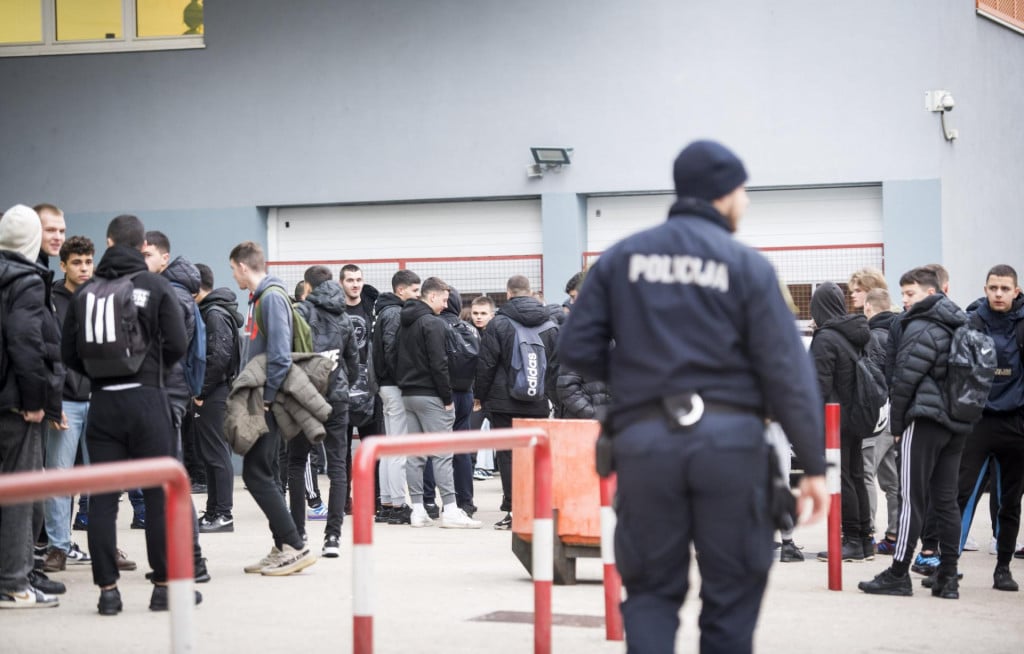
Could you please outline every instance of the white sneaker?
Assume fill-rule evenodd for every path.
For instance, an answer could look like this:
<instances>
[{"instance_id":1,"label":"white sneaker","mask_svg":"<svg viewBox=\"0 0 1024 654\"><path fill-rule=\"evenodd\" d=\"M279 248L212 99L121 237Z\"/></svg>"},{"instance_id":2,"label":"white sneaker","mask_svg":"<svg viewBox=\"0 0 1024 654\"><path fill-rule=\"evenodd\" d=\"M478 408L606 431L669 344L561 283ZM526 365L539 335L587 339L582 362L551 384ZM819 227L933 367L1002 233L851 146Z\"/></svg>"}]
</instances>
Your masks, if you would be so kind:
<instances>
[{"instance_id":1,"label":"white sneaker","mask_svg":"<svg viewBox=\"0 0 1024 654\"><path fill-rule=\"evenodd\" d=\"M268 566L277 562L282 555L282 552L275 545L268 554L259 561L244 568L244 573L259 573Z\"/></svg>"},{"instance_id":2,"label":"white sneaker","mask_svg":"<svg viewBox=\"0 0 1024 654\"><path fill-rule=\"evenodd\" d=\"M997 540L994 536L991 540L989 551L989 555L997 555Z\"/></svg>"},{"instance_id":3,"label":"white sneaker","mask_svg":"<svg viewBox=\"0 0 1024 654\"><path fill-rule=\"evenodd\" d=\"M441 516L441 528L456 529L480 529L482 522L471 518L460 508L453 504L446 506Z\"/></svg>"},{"instance_id":4,"label":"white sneaker","mask_svg":"<svg viewBox=\"0 0 1024 654\"><path fill-rule=\"evenodd\" d=\"M966 551L977 551L979 548L976 540L972 537L968 536L964 543L963 550Z\"/></svg>"},{"instance_id":5,"label":"white sneaker","mask_svg":"<svg viewBox=\"0 0 1024 654\"><path fill-rule=\"evenodd\" d=\"M293 548L289 544L284 544L281 549L281 553L277 559L259 572L266 576L284 576L296 573L316 563L317 558L308 547L300 550Z\"/></svg>"},{"instance_id":6,"label":"white sneaker","mask_svg":"<svg viewBox=\"0 0 1024 654\"><path fill-rule=\"evenodd\" d=\"M410 517L410 525L415 528L419 528L431 526L434 522L427 513L421 504L413 507Z\"/></svg>"},{"instance_id":7,"label":"white sneaker","mask_svg":"<svg viewBox=\"0 0 1024 654\"><path fill-rule=\"evenodd\" d=\"M14 592L0 592L0 609L46 608L58 607L59 603L58 598L45 594L30 585L26 590Z\"/></svg>"}]
</instances>

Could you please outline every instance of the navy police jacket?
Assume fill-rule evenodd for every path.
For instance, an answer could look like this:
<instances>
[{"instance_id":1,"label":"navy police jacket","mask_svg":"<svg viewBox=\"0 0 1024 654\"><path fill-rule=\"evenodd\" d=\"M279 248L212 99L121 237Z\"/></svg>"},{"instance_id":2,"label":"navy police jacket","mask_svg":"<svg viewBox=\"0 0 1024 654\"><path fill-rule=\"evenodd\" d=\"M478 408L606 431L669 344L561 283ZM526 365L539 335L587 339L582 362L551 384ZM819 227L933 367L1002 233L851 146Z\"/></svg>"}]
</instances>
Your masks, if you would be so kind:
<instances>
[{"instance_id":1,"label":"navy police jacket","mask_svg":"<svg viewBox=\"0 0 1024 654\"><path fill-rule=\"evenodd\" d=\"M725 218L705 201L682 197L672 208L666 223L625 238L607 250L586 277L578 299L564 326L560 350L563 363L587 377L610 382L613 418L676 393L699 392L704 399L771 414L782 425L808 475L824 474L823 405L811 365L792 315L781 294L773 266L758 252L736 241Z\"/></svg>"}]
</instances>

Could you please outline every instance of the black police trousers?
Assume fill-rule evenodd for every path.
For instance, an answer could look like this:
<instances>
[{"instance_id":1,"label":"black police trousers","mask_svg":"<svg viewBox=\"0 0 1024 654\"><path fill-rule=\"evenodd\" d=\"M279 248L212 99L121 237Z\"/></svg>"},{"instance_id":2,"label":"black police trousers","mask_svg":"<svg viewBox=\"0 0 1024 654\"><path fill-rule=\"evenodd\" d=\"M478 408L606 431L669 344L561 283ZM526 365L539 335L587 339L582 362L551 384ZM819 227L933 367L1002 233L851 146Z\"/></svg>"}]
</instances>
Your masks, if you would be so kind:
<instances>
[{"instance_id":1,"label":"black police trousers","mask_svg":"<svg viewBox=\"0 0 1024 654\"><path fill-rule=\"evenodd\" d=\"M704 654L738 654L752 651L752 639L771 563L773 530L768 509L768 458L763 421L753 415L707 413L694 427L671 429L666 421L657 417L636 422L615 434L613 448L618 481L617 526L615 536L616 564L629 597L621 604L629 654L673 653L679 622L679 612L689 588L690 543L694 544L701 580L700 651Z\"/></svg>"}]
</instances>

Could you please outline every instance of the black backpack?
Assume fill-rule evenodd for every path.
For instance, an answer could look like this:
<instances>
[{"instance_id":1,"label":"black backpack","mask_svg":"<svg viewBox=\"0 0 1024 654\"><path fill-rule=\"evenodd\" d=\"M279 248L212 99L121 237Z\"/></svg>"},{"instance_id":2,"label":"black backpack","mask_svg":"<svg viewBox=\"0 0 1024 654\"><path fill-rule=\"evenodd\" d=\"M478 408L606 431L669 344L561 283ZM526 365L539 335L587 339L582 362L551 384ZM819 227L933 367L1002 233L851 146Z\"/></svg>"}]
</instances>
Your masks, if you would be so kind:
<instances>
[{"instance_id":1,"label":"black backpack","mask_svg":"<svg viewBox=\"0 0 1024 654\"><path fill-rule=\"evenodd\" d=\"M866 350L856 351L851 343L842 337L843 346L850 355L855 365L855 378L851 397L842 398L841 417L841 430L862 437L874 436L884 430L888 424L888 394L883 373L867 354Z\"/></svg>"},{"instance_id":2,"label":"black backpack","mask_svg":"<svg viewBox=\"0 0 1024 654\"><path fill-rule=\"evenodd\" d=\"M557 327L550 319L535 327L527 327L516 321L508 318L515 330L510 372L509 394L511 398L522 401L533 401L545 398L545 378L547 362L546 348L539 333Z\"/></svg>"},{"instance_id":3,"label":"black backpack","mask_svg":"<svg viewBox=\"0 0 1024 654\"><path fill-rule=\"evenodd\" d=\"M207 322L207 315L211 312L218 312L226 316L227 321L232 327L232 352L227 371L226 377L224 381L230 384L237 376L240 371L242 354L242 346L241 335L236 325L235 318L230 311L222 306L216 304L212 304L207 306L203 315L204 323Z\"/></svg>"},{"instance_id":4,"label":"black backpack","mask_svg":"<svg viewBox=\"0 0 1024 654\"><path fill-rule=\"evenodd\" d=\"M87 375L96 379L126 377L136 374L140 369L150 347L150 336L140 320L139 309L147 306L151 293L144 289L134 289L133 279L144 270L120 277L107 278L97 275L73 297L78 318L77 349Z\"/></svg>"},{"instance_id":5,"label":"black backpack","mask_svg":"<svg viewBox=\"0 0 1024 654\"><path fill-rule=\"evenodd\" d=\"M984 408L988 400L997 365L997 358L994 341L977 328L983 326L975 313L969 321L952 331L946 378L944 386L948 412L951 418L959 422L973 423L980 419Z\"/></svg>"},{"instance_id":6,"label":"black backpack","mask_svg":"<svg viewBox=\"0 0 1024 654\"><path fill-rule=\"evenodd\" d=\"M465 321L461 320L454 324L445 321L445 342L448 364L450 384L454 391L471 391L474 382L477 362L479 355L479 337L475 329Z\"/></svg>"}]
</instances>

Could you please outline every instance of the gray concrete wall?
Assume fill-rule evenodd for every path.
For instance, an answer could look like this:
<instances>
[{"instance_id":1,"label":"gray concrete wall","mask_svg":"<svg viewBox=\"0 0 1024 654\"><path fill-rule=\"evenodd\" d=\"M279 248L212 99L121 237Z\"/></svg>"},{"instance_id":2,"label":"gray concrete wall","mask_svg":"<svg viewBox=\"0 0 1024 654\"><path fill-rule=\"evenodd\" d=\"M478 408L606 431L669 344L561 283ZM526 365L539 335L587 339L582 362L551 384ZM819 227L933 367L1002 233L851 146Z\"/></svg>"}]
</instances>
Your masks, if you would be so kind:
<instances>
[{"instance_id":1,"label":"gray concrete wall","mask_svg":"<svg viewBox=\"0 0 1024 654\"><path fill-rule=\"evenodd\" d=\"M694 137L718 137L741 153L757 186L937 179L942 181L943 255L955 277L976 278L992 256L1011 258L1024 228L1014 217L1024 135L1012 119L1024 96L1021 80L1024 37L974 15L973 3L929 0L805 3L572 0L556 4L522 0L279 3L268 0L223 0L207 5L205 50L0 59L0 203L54 201L73 213L116 214L125 208L206 212L277 205L630 191L671 188L670 163L679 148ZM529 181L524 174L531 144L574 146L575 160L563 173ZM959 101L953 116L962 138L950 147L941 136L937 116L923 111L923 93L931 88L950 88ZM967 252L971 236L1006 232L995 248ZM263 234L229 230L220 246ZM200 231L182 236L198 245L210 238Z\"/></svg>"}]
</instances>

